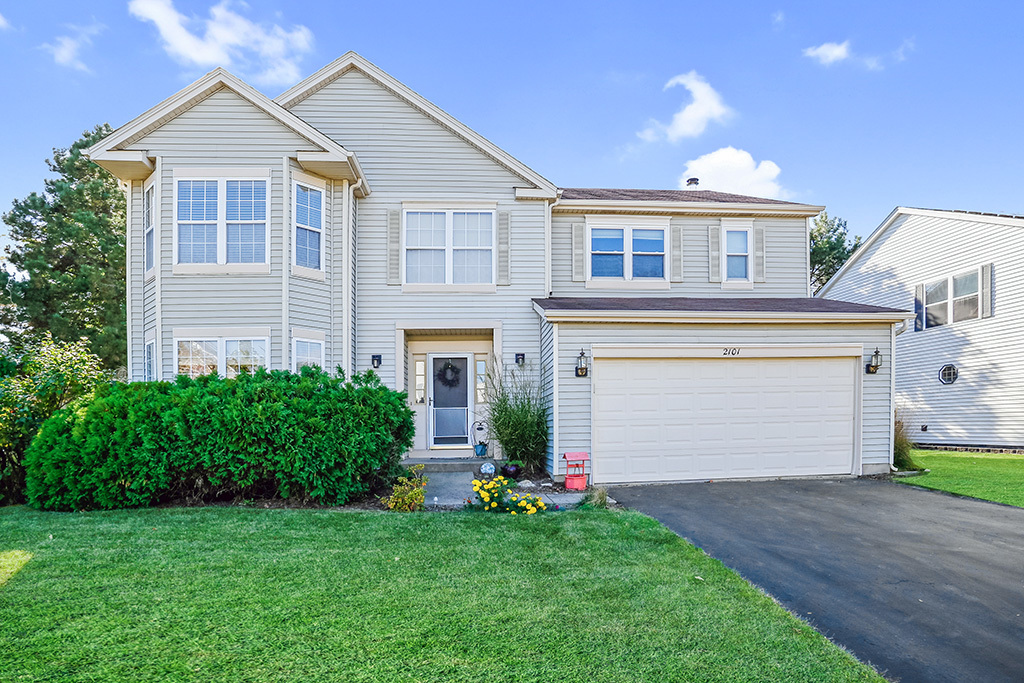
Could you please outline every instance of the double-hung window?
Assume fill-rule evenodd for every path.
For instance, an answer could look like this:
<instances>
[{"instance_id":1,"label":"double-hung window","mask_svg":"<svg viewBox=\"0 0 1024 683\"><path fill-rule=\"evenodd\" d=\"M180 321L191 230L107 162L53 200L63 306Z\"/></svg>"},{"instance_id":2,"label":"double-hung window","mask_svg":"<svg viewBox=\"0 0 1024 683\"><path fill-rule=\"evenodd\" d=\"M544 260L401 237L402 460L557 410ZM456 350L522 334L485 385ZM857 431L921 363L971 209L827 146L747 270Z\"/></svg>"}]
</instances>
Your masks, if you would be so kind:
<instances>
[{"instance_id":1,"label":"double-hung window","mask_svg":"<svg viewBox=\"0 0 1024 683\"><path fill-rule=\"evenodd\" d=\"M452 210L422 211L406 210L405 215L405 283L410 284L443 284L468 285L493 284L495 268L495 212L488 210Z\"/></svg>"},{"instance_id":2,"label":"double-hung window","mask_svg":"<svg viewBox=\"0 0 1024 683\"><path fill-rule=\"evenodd\" d=\"M924 284L924 327L929 328L979 318L981 309L980 302L980 268L968 271Z\"/></svg>"},{"instance_id":3,"label":"double-hung window","mask_svg":"<svg viewBox=\"0 0 1024 683\"><path fill-rule=\"evenodd\" d=\"M255 177L264 171L250 172L239 171L236 176L204 177L190 174L184 169L177 169L175 175L175 271L181 273L226 272L268 273L268 177Z\"/></svg>"},{"instance_id":4,"label":"double-hung window","mask_svg":"<svg viewBox=\"0 0 1024 683\"><path fill-rule=\"evenodd\" d=\"M590 270L588 279L614 279L645 282L666 281L668 220L663 218L636 218L624 220L619 217L588 217Z\"/></svg>"},{"instance_id":5,"label":"double-hung window","mask_svg":"<svg viewBox=\"0 0 1024 683\"><path fill-rule=\"evenodd\" d=\"M266 367L268 363L269 340L265 338L247 338L212 337L208 338L175 338L175 352L176 372L193 378L215 372L227 378L236 377L243 372L254 373L258 367Z\"/></svg>"},{"instance_id":6,"label":"double-hung window","mask_svg":"<svg viewBox=\"0 0 1024 683\"><path fill-rule=\"evenodd\" d=\"M155 265L155 218L156 214L155 199L155 185L152 184L144 190L143 197L143 218L144 240L144 269L146 273L152 271Z\"/></svg>"},{"instance_id":7,"label":"double-hung window","mask_svg":"<svg viewBox=\"0 0 1024 683\"><path fill-rule=\"evenodd\" d=\"M297 372L303 367L307 366L324 367L324 342L320 340L293 338L293 371Z\"/></svg>"},{"instance_id":8,"label":"double-hung window","mask_svg":"<svg viewBox=\"0 0 1024 683\"><path fill-rule=\"evenodd\" d=\"M156 344L155 340L151 340L145 343L144 350L143 380L148 382L156 380L157 376L156 365Z\"/></svg>"},{"instance_id":9,"label":"double-hung window","mask_svg":"<svg viewBox=\"0 0 1024 683\"><path fill-rule=\"evenodd\" d=\"M750 259L751 231L748 227L741 229L724 229L724 243L725 281L751 281L750 272Z\"/></svg>"},{"instance_id":10,"label":"double-hung window","mask_svg":"<svg viewBox=\"0 0 1024 683\"><path fill-rule=\"evenodd\" d=\"M299 268L314 271L322 271L323 237L324 222L323 209L324 188L302 181L294 183L294 264Z\"/></svg>"}]
</instances>

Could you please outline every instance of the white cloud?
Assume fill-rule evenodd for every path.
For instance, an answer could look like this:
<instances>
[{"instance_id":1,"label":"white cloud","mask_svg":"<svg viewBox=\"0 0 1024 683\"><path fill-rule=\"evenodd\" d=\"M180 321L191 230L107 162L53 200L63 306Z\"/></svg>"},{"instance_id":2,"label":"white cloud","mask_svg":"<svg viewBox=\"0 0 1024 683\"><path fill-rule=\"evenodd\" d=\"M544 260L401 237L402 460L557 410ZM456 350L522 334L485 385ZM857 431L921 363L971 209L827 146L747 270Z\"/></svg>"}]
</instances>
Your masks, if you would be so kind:
<instances>
[{"instance_id":1,"label":"white cloud","mask_svg":"<svg viewBox=\"0 0 1024 683\"><path fill-rule=\"evenodd\" d=\"M71 35L56 36L53 43L47 43L39 46L52 54L56 64L91 74L91 69L82 61L80 54L82 49L91 45L93 37L101 32L106 27L99 23L94 23L88 26L66 25L71 30Z\"/></svg>"},{"instance_id":2,"label":"white cloud","mask_svg":"<svg viewBox=\"0 0 1024 683\"><path fill-rule=\"evenodd\" d=\"M840 43L825 43L816 47L805 48L803 51L804 56L817 60L821 64L827 66L837 62L842 61L850 57L849 40Z\"/></svg>"},{"instance_id":3,"label":"white cloud","mask_svg":"<svg viewBox=\"0 0 1024 683\"><path fill-rule=\"evenodd\" d=\"M686 178L697 177L701 183L697 189L736 193L767 198L784 199L790 197L791 193L784 189L777 180L782 170L777 164L767 159L757 163L750 153L730 146L722 148L687 162L686 170L679 180L679 188L686 189Z\"/></svg>"},{"instance_id":4,"label":"white cloud","mask_svg":"<svg viewBox=\"0 0 1024 683\"><path fill-rule=\"evenodd\" d=\"M209 9L209 18L187 17L175 9L173 0L129 0L129 12L138 19L152 22L159 32L165 51L173 58L186 66L237 68L260 85L292 85L300 79L299 61L313 48L313 34L306 26L297 25L288 30L277 24L256 23L234 11L232 0L223 0Z\"/></svg>"},{"instance_id":5,"label":"white cloud","mask_svg":"<svg viewBox=\"0 0 1024 683\"><path fill-rule=\"evenodd\" d=\"M785 15L782 10L778 10L772 14L772 23L775 28L782 28L785 23Z\"/></svg>"},{"instance_id":6,"label":"white cloud","mask_svg":"<svg viewBox=\"0 0 1024 683\"><path fill-rule=\"evenodd\" d=\"M636 134L643 140L651 143L664 137L674 143L684 138L696 137L702 134L710 122L725 122L734 112L723 101L720 95L695 70L688 73L677 75L668 81L664 87L665 91L680 84L688 90L693 99L673 116L672 121L668 125L652 120L647 128Z\"/></svg>"},{"instance_id":7,"label":"white cloud","mask_svg":"<svg viewBox=\"0 0 1024 683\"><path fill-rule=\"evenodd\" d=\"M898 63L905 61L909 52L915 51L916 45L913 38L909 38L904 40L900 47L895 50L892 55L895 62Z\"/></svg>"},{"instance_id":8,"label":"white cloud","mask_svg":"<svg viewBox=\"0 0 1024 683\"><path fill-rule=\"evenodd\" d=\"M11 28L10 24L6 18L0 13L0 30L5 30Z\"/></svg>"}]
</instances>

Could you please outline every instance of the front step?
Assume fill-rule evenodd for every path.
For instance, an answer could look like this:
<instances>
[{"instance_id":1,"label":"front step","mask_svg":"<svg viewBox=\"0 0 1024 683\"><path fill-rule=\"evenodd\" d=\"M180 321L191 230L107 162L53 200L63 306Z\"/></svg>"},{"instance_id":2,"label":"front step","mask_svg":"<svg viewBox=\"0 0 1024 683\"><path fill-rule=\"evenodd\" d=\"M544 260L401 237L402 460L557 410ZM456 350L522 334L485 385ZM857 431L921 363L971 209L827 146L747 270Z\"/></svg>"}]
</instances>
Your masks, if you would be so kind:
<instances>
[{"instance_id":1,"label":"front step","mask_svg":"<svg viewBox=\"0 0 1024 683\"><path fill-rule=\"evenodd\" d=\"M406 467L418 464L424 465L424 473L437 472L475 472L484 462L490 462L495 465L496 470L501 467L494 460L474 457L468 458L463 457L459 458L410 458L403 460L401 464Z\"/></svg>"}]
</instances>

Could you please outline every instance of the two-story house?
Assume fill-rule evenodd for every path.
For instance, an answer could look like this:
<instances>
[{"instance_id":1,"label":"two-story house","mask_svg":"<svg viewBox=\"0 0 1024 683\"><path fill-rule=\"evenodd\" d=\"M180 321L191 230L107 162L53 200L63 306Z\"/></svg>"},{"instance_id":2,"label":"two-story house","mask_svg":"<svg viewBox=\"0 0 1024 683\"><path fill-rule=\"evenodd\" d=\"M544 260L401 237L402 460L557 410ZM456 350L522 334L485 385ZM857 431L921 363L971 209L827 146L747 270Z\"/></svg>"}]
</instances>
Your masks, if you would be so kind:
<instances>
[{"instance_id":1,"label":"two-story house","mask_svg":"<svg viewBox=\"0 0 1024 683\"><path fill-rule=\"evenodd\" d=\"M513 370L531 375L541 386L550 414L550 472L563 475L562 452L591 451L595 483L878 472L889 467L892 425L891 367L894 327L906 318L902 311L810 298L807 228L821 207L704 191L599 190L559 188L364 59L350 52L273 100L219 68L120 128L87 153L124 182L129 196L128 255L129 376L136 381L218 372L229 376L258 366L294 370L309 363L350 372L372 368L392 387L407 392L417 417L417 454L471 452L474 422L486 416L486 376ZM864 371L876 349L884 362L874 375Z\"/></svg>"},{"instance_id":2,"label":"two-story house","mask_svg":"<svg viewBox=\"0 0 1024 683\"><path fill-rule=\"evenodd\" d=\"M818 295L871 304L915 309L914 326L897 338L896 398L900 416L912 441L935 447L971 447L1024 448L1024 366L1017 362L1017 351L1024 349L1024 216L896 207Z\"/></svg>"}]
</instances>

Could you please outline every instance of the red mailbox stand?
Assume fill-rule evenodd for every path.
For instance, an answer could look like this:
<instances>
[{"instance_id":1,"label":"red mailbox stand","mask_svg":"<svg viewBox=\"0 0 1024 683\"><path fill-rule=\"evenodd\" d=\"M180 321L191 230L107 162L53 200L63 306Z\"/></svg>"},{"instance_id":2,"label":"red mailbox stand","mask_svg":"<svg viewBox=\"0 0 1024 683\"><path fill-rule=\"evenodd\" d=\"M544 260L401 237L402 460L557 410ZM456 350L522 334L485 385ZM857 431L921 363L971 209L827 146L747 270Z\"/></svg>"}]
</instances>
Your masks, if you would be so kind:
<instances>
[{"instance_id":1,"label":"red mailbox stand","mask_svg":"<svg viewBox=\"0 0 1024 683\"><path fill-rule=\"evenodd\" d=\"M585 471L587 461L589 461L589 454L586 452L567 452L563 454L563 458L566 462L566 468L565 485L566 489L575 490L584 490L587 485L587 475Z\"/></svg>"}]
</instances>

